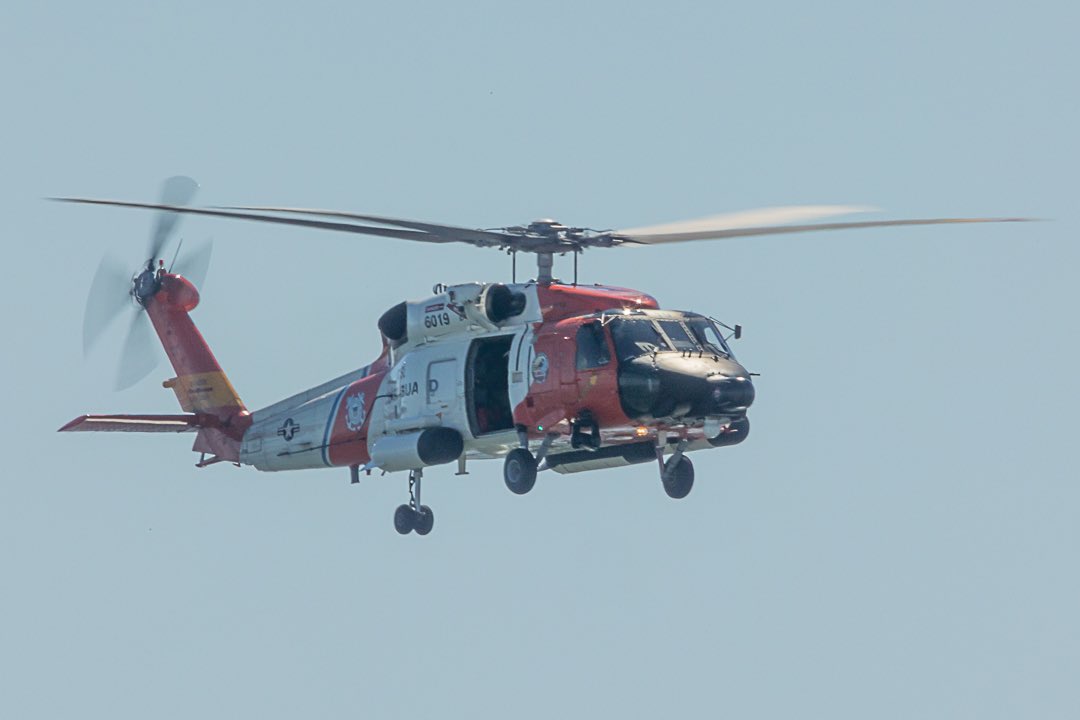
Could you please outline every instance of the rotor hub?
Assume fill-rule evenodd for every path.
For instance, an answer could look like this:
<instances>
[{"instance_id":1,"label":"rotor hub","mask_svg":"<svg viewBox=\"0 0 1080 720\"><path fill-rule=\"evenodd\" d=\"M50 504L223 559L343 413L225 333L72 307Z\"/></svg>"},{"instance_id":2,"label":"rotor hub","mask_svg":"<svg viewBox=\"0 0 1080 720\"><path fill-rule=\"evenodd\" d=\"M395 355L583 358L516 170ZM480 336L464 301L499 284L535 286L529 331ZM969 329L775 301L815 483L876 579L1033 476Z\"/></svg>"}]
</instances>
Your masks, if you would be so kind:
<instances>
[{"instance_id":1,"label":"rotor hub","mask_svg":"<svg viewBox=\"0 0 1080 720\"><path fill-rule=\"evenodd\" d=\"M133 278L133 284L131 294L135 301L141 306L146 307L150 300L160 290L160 280L157 273L151 268L146 268Z\"/></svg>"},{"instance_id":2,"label":"rotor hub","mask_svg":"<svg viewBox=\"0 0 1080 720\"><path fill-rule=\"evenodd\" d=\"M534 234L549 237L556 237L568 228L552 218L535 220L527 226L527 231Z\"/></svg>"}]
</instances>

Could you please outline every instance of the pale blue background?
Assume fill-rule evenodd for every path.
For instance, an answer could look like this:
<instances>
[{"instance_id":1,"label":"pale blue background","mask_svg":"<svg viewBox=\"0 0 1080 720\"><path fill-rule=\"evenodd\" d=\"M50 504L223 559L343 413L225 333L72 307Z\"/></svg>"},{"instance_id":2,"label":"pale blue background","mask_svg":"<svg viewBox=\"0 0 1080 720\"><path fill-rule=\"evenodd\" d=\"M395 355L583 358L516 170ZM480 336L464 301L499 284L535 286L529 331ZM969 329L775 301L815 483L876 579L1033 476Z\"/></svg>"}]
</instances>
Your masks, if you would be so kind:
<instances>
[{"instance_id":1,"label":"pale blue background","mask_svg":"<svg viewBox=\"0 0 1080 720\"><path fill-rule=\"evenodd\" d=\"M0 9L4 376L0 526L0 716L14 718L434 717L1080 718L1080 490L1076 477L1079 102L1076 3L529 3L32 3L15 1ZM580 476L542 475L532 495L511 496L496 463L476 464L466 479L435 469L425 489L438 518L431 537L396 536L390 514L406 495L404 476L374 477L350 488L345 470L273 475L223 466L195 471L188 436L57 436L54 429L83 411L174 412L174 398L152 378L120 395L108 390L122 334L115 330L86 363L81 354L82 307L96 263L107 248L139 261L152 218L143 212L47 204L41 197L66 193L153 201L162 178L181 172L201 180L200 202L321 206L485 227L549 216L595 227L625 227L774 204L863 203L886 207L889 217L1023 214L1053 223L860 231L587 253L582 278L646 289L668 307L696 309L747 327L736 353L761 376L747 444L695 457L699 484L683 503L664 496L652 465ZM433 283L509 277L508 258L486 251L188 218L184 237L216 239L214 262L196 319L247 404L255 408L369 361L379 349L375 319L391 303L425 295Z\"/></svg>"}]
</instances>

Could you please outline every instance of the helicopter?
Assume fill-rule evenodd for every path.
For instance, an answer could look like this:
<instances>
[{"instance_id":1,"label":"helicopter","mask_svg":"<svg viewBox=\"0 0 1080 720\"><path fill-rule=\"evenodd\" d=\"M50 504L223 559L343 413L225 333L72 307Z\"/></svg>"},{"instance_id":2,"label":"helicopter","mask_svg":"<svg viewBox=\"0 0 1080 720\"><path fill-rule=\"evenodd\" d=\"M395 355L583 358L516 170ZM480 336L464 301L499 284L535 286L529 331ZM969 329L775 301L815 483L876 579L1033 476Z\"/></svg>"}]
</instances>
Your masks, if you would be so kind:
<instances>
[{"instance_id":1,"label":"helicopter","mask_svg":"<svg viewBox=\"0 0 1080 720\"><path fill-rule=\"evenodd\" d=\"M493 229L477 229L340 211L265 206L191 207L198 184L178 175L165 181L158 203L63 197L57 201L153 210L158 214L145 260L133 276L105 259L94 276L84 318L84 350L127 305L137 310L125 342L118 385L130 385L153 370L137 347L152 326L176 374L162 384L175 393L182 414L81 415L59 429L63 432L193 432L199 468L225 462L266 471L348 468L352 484L373 472L408 474L408 501L395 509L393 523L397 533L427 535L433 528L434 512L422 502L421 487L425 469L452 464L463 475L472 460L502 459L505 486L520 496L533 490L539 472L574 473L655 462L662 488L671 499L686 498L695 483L694 465L687 453L733 446L746 441L750 428L748 413L755 399L754 375L737 359L729 343L743 331L699 312L665 309L650 294L626 288L578 284L578 256L585 250L788 233L895 226L1021 221L1025 218L944 218L826 222L822 219L871 209L852 206L799 206L761 209L642 228L603 230L566 226L550 219ZM454 242L501 250L511 255L511 281L436 285L428 297L394 303L377 321L382 350L370 364L260 409L248 410L189 315L201 300L197 287L210 261L208 248L182 258L179 246L168 269L161 255L185 213L435 243ZM555 255L573 255L573 281L565 283L552 276ZM536 256L536 278L517 281L517 254Z\"/></svg>"}]
</instances>

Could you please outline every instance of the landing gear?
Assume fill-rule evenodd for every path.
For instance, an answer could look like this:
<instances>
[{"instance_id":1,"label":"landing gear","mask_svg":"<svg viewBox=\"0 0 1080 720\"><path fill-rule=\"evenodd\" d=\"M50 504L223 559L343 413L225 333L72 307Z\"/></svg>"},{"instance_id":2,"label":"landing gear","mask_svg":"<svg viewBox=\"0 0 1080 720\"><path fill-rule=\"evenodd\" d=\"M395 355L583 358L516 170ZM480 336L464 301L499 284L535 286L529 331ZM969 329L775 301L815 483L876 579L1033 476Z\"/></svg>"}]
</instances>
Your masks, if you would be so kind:
<instances>
[{"instance_id":1,"label":"landing gear","mask_svg":"<svg viewBox=\"0 0 1080 720\"><path fill-rule=\"evenodd\" d=\"M513 493L521 495L529 492L535 484L537 472L537 460L527 448L515 448L509 452L504 461L504 480L506 485Z\"/></svg>"},{"instance_id":2,"label":"landing gear","mask_svg":"<svg viewBox=\"0 0 1080 720\"><path fill-rule=\"evenodd\" d=\"M434 520L434 514L430 507L420 504L422 470L418 469L409 472L409 487L410 499L408 504L399 505L394 514L394 528L400 534L405 535L415 530L418 535L426 535L432 531Z\"/></svg>"},{"instance_id":3,"label":"landing gear","mask_svg":"<svg viewBox=\"0 0 1080 720\"><path fill-rule=\"evenodd\" d=\"M677 458L673 457L666 462L662 477L663 487L668 496L674 499L681 499L686 497L692 489L694 481L694 467L689 458L683 457Z\"/></svg>"},{"instance_id":4,"label":"landing gear","mask_svg":"<svg viewBox=\"0 0 1080 720\"><path fill-rule=\"evenodd\" d=\"M681 499L687 496L693 487L694 477L694 470L692 462L684 454L688 442L684 439L678 442L672 455L665 462L663 458L663 447L658 445L656 450L663 487L668 496L674 499Z\"/></svg>"}]
</instances>

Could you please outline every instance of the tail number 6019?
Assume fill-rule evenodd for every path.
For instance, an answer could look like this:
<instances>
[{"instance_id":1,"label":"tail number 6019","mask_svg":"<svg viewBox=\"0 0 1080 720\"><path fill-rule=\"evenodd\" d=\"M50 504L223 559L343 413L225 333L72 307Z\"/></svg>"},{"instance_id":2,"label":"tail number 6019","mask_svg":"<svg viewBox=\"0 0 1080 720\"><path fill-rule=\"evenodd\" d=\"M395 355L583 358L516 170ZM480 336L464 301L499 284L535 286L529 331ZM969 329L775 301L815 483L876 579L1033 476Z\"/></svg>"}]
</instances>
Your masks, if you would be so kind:
<instances>
[{"instance_id":1,"label":"tail number 6019","mask_svg":"<svg viewBox=\"0 0 1080 720\"><path fill-rule=\"evenodd\" d=\"M449 326L451 322L450 315L447 311L440 313L434 313L426 314L424 320L424 327L430 329L445 326Z\"/></svg>"}]
</instances>

